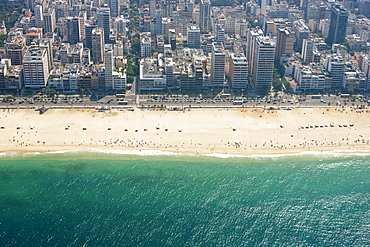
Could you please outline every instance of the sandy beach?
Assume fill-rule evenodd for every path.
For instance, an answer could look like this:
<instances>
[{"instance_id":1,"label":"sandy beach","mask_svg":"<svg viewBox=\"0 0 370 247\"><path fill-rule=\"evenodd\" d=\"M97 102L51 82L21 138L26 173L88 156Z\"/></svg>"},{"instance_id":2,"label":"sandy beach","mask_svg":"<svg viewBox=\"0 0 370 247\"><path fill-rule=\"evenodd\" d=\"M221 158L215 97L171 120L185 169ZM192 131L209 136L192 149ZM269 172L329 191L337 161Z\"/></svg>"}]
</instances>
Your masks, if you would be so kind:
<instances>
[{"instance_id":1,"label":"sandy beach","mask_svg":"<svg viewBox=\"0 0 370 247\"><path fill-rule=\"evenodd\" d=\"M149 110L134 109L136 111L118 110L100 111L89 109L51 109L41 115L33 109L0 109L0 152L50 152L72 150L159 150L167 152L182 153L203 155L208 154L249 155L269 155L301 153L307 151L329 151L340 150L344 152L370 152L370 113L366 110L347 108L297 108L290 110L268 110L247 108L229 109L209 109L204 108L181 111Z\"/></svg>"}]
</instances>

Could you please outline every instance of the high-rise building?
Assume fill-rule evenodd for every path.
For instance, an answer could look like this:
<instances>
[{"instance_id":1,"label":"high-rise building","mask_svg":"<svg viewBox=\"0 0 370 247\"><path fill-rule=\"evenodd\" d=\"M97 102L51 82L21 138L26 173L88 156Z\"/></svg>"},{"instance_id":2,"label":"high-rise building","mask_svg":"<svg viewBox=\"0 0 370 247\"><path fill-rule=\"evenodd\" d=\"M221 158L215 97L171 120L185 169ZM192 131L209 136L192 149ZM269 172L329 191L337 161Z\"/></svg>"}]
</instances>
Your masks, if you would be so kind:
<instances>
[{"instance_id":1,"label":"high-rise building","mask_svg":"<svg viewBox=\"0 0 370 247\"><path fill-rule=\"evenodd\" d=\"M304 17L306 20L307 12L307 11L309 0L301 0L300 2L300 6L301 8L304 12Z\"/></svg>"},{"instance_id":2,"label":"high-rise building","mask_svg":"<svg viewBox=\"0 0 370 247\"><path fill-rule=\"evenodd\" d=\"M49 10L48 8L45 14L44 12L44 21L43 23L44 33L54 32L56 27L56 25L55 10L53 8L49 8Z\"/></svg>"},{"instance_id":3,"label":"high-rise building","mask_svg":"<svg viewBox=\"0 0 370 247\"><path fill-rule=\"evenodd\" d=\"M7 59L2 59L0 62L0 90L18 90L22 88L23 88L23 78L24 80L23 71L23 66L15 65L11 65L9 60Z\"/></svg>"},{"instance_id":4,"label":"high-rise building","mask_svg":"<svg viewBox=\"0 0 370 247\"><path fill-rule=\"evenodd\" d=\"M72 8L69 13L71 13L68 15L73 16L78 16L81 10L81 4L77 3L74 5L72 5Z\"/></svg>"},{"instance_id":5,"label":"high-rise building","mask_svg":"<svg viewBox=\"0 0 370 247\"><path fill-rule=\"evenodd\" d=\"M308 27L305 23L303 19L300 19L293 22L293 30L295 33L295 40L294 47L295 51L300 52L302 51L303 40L308 38L310 34L310 31Z\"/></svg>"},{"instance_id":6,"label":"high-rise building","mask_svg":"<svg viewBox=\"0 0 370 247\"><path fill-rule=\"evenodd\" d=\"M325 68L330 74L332 80L331 81L331 88L342 88L343 86L344 66L344 62L342 57L337 55L329 55L326 57L325 64Z\"/></svg>"},{"instance_id":7,"label":"high-rise building","mask_svg":"<svg viewBox=\"0 0 370 247\"><path fill-rule=\"evenodd\" d=\"M104 42L105 44L109 44L110 42L110 9L108 8L99 8L97 11L97 23L98 27L103 28L104 32Z\"/></svg>"},{"instance_id":8,"label":"high-rise building","mask_svg":"<svg viewBox=\"0 0 370 247\"><path fill-rule=\"evenodd\" d=\"M199 49L200 47L200 31L199 27L195 26L188 26L187 31L187 43L189 48L195 48Z\"/></svg>"},{"instance_id":9,"label":"high-rise building","mask_svg":"<svg viewBox=\"0 0 370 247\"><path fill-rule=\"evenodd\" d=\"M52 69L53 65L53 61L52 44L52 40L49 38L45 38L43 39L37 40L37 44L40 49L45 49L47 52L46 57L47 55L48 65L48 72Z\"/></svg>"},{"instance_id":10,"label":"high-rise building","mask_svg":"<svg viewBox=\"0 0 370 247\"><path fill-rule=\"evenodd\" d=\"M186 2L186 9L188 14L188 18L192 19L193 18L194 2L193 0L189 0L187 1Z\"/></svg>"},{"instance_id":11,"label":"high-rise building","mask_svg":"<svg viewBox=\"0 0 370 247\"><path fill-rule=\"evenodd\" d=\"M43 26L43 9L42 5L37 5L34 7L35 11L35 27L40 28L44 27Z\"/></svg>"},{"instance_id":12,"label":"high-rise building","mask_svg":"<svg viewBox=\"0 0 370 247\"><path fill-rule=\"evenodd\" d=\"M304 39L303 43L302 54L302 58L305 63L309 63L313 62L314 58L313 50L315 45L314 41L310 39Z\"/></svg>"},{"instance_id":13,"label":"high-rise building","mask_svg":"<svg viewBox=\"0 0 370 247\"><path fill-rule=\"evenodd\" d=\"M104 44L103 39L104 35L103 30L102 28L96 28L92 30L92 48L91 53L93 62L95 63L99 63L103 62L103 54Z\"/></svg>"},{"instance_id":14,"label":"high-rise building","mask_svg":"<svg viewBox=\"0 0 370 247\"><path fill-rule=\"evenodd\" d=\"M248 61L253 61L254 54L256 42L257 37L262 36L263 36L263 31L258 27L254 29L249 29L247 35L246 53L246 57ZM250 63L249 66L249 74L252 74L253 68L254 63Z\"/></svg>"},{"instance_id":15,"label":"high-rise building","mask_svg":"<svg viewBox=\"0 0 370 247\"><path fill-rule=\"evenodd\" d=\"M248 21L247 23L245 19L237 19L235 25L235 34L240 35L242 37L246 37L246 35L248 28Z\"/></svg>"},{"instance_id":16,"label":"high-rise building","mask_svg":"<svg viewBox=\"0 0 370 247\"><path fill-rule=\"evenodd\" d=\"M340 6L338 5L333 5L331 11L331 19L330 24L329 33L328 37L326 41L328 45L336 44L344 42L346 34L346 31L348 19L348 11Z\"/></svg>"},{"instance_id":17,"label":"high-rise building","mask_svg":"<svg viewBox=\"0 0 370 247\"><path fill-rule=\"evenodd\" d=\"M92 49L92 33L93 29L97 27L94 23L88 23L90 24L85 24L85 38L84 42L85 46L86 47L90 49Z\"/></svg>"},{"instance_id":18,"label":"high-rise building","mask_svg":"<svg viewBox=\"0 0 370 247\"><path fill-rule=\"evenodd\" d=\"M26 0L26 6L32 13L34 10L34 5L35 1L33 0Z\"/></svg>"},{"instance_id":19,"label":"high-rise building","mask_svg":"<svg viewBox=\"0 0 370 247\"><path fill-rule=\"evenodd\" d=\"M217 24L216 27L216 42L223 43L224 45L225 39L225 31L223 27L219 24Z\"/></svg>"},{"instance_id":20,"label":"high-rise building","mask_svg":"<svg viewBox=\"0 0 370 247\"><path fill-rule=\"evenodd\" d=\"M223 45L220 43L213 43L212 46L211 68L211 80L213 87L218 88L223 88L225 80L225 54Z\"/></svg>"},{"instance_id":21,"label":"high-rise building","mask_svg":"<svg viewBox=\"0 0 370 247\"><path fill-rule=\"evenodd\" d=\"M209 0L201 0L200 3L200 9L199 24L201 33L209 33L211 30L211 4Z\"/></svg>"},{"instance_id":22,"label":"high-rise building","mask_svg":"<svg viewBox=\"0 0 370 247\"><path fill-rule=\"evenodd\" d=\"M229 80L232 88L235 89L246 89L248 84L248 63L246 57L242 56L236 56L233 54L231 54L229 62Z\"/></svg>"},{"instance_id":23,"label":"high-rise building","mask_svg":"<svg viewBox=\"0 0 370 247\"><path fill-rule=\"evenodd\" d=\"M259 36L256 39L255 49L253 58L252 62L253 66L252 75L253 76L252 81L252 86L256 91L265 90L269 90L272 84L274 64L275 52L275 44L269 37Z\"/></svg>"},{"instance_id":24,"label":"high-rise building","mask_svg":"<svg viewBox=\"0 0 370 247\"><path fill-rule=\"evenodd\" d=\"M115 17L119 16L119 1L117 0L108 0L108 4L110 11L110 13L111 17Z\"/></svg>"},{"instance_id":25,"label":"high-rise building","mask_svg":"<svg viewBox=\"0 0 370 247\"><path fill-rule=\"evenodd\" d=\"M174 9L176 9L177 0L165 0L165 4L164 17L173 17L173 13Z\"/></svg>"},{"instance_id":26,"label":"high-rise building","mask_svg":"<svg viewBox=\"0 0 370 247\"><path fill-rule=\"evenodd\" d=\"M80 41L83 41L85 38L85 25L87 18L87 12L85 11L81 11L79 14L78 18L79 20L80 37Z\"/></svg>"},{"instance_id":27,"label":"high-rise building","mask_svg":"<svg viewBox=\"0 0 370 247\"><path fill-rule=\"evenodd\" d=\"M261 8L261 13L262 15L266 15L266 10L267 2L268 1L264 0L259 1L261 2L260 8L261 6L260 10Z\"/></svg>"},{"instance_id":28,"label":"high-rise building","mask_svg":"<svg viewBox=\"0 0 370 247\"><path fill-rule=\"evenodd\" d=\"M321 19L319 25L319 30L321 31L323 38L327 38L329 35L330 23L329 19Z\"/></svg>"},{"instance_id":29,"label":"high-rise building","mask_svg":"<svg viewBox=\"0 0 370 247\"><path fill-rule=\"evenodd\" d=\"M144 57L149 57L151 54L151 41L150 37L143 37L140 44L141 48L141 55L142 59Z\"/></svg>"},{"instance_id":30,"label":"high-rise building","mask_svg":"<svg viewBox=\"0 0 370 247\"><path fill-rule=\"evenodd\" d=\"M276 51L275 56L276 60L279 60L282 56L283 54L292 55L294 50L293 50L295 35L291 28L279 28L277 31Z\"/></svg>"},{"instance_id":31,"label":"high-rise building","mask_svg":"<svg viewBox=\"0 0 370 247\"><path fill-rule=\"evenodd\" d=\"M165 63L166 81L166 85L168 88L172 88L174 85L174 78L173 74L174 70L174 63L172 58L167 58L165 59Z\"/></svg>"},{"instance_id":32,"label":"high-rise building","mask_svg":"<svg viewBox=\"0 0 370 247\"><path fill-rule=\"evenodd\" d=\"M193 62L193 69L195 77L195 82L194 89L197 90L201 90L203 85L203 60L195 58Z\"/></svg>"},{"instance_id":33,"label":"high-rise building","mask_svg":"<svg viewBox=\"0 0 370 247\"><path fill-rule=\"evenodd\" d=\"M26 88L42 88L46 86L49 75L48 61L47 54L47 49L32 49L26 53L23 59L24 77L24 83Z\"/></svg>"},{"instance_id":34,"label":"high-rise building","mask_svg":"<svg viewBox=\"0 0 370 247\"><path fill-rule=\"evenodd\" d=\"M60 63L63 64L67 64L68 62L68 56L70 52L70 44L68 43L61 43L60 48L60 54L59 52L60 59Z\"/></svg>"},{"instance_id":35,"label":"high-rise building","mask_svg":"<svg viewBox=\"0 0 370 247\"><path fill-rule=\"evenodd\" d=\"M0 90L6 89L5 82L5 78L7 74L7 63L3 62L3 60L1 60L0 63Z\"/></svg>"},{"instance_id":36,"label":"high-rise building","mask_svg":"<svg viewBox=\"0 0 370 247\"><path fill-rule=\"evenodd\" d=\"M117 17L114 22L114 27L118 34L119 33L123 35L121 36L125 36L124 37L127 35L126 28L126 24L127 20L125 18L121 17Z\"/></svg>"},{"instance_id":37,"label":"high-rise building","mask_svg":"<svg viewBox=\"0 0 370 247\"><path fill-rule=\"evenodd\" d=\"M153 18L151 19L155 18L156 12L156 0L149 0L149 8L150 18Z\"/></svg>"},{"instance_id":38,"label":"high-rise building","mask_svg":"<svg viewBox=\"0 0 370 247\"><path fill-rule=\"evenodd\" d=\"M67 17L65 21L66 21L67 37L67 41L71 44L75 44L79 42L80 40L80 31L79 18L77 17Z\"/></svg>"},{"instance_id":39,"label":"high-rise building","mask_svg":"<svg viewBox=\"0 0 370 247\"><path fill-rule=\"evenodd\" d=\"M154 35L162 35L162 12L161 10L157 10L156 12L154 26Z\"/></svg>"},{"instance_id":40,"label":"high-rise building","mask_svg":"<svg viewBox=\"0 0 370 247\"><path fill-rule=\"evenodd\" d=\"M168 35L170 35L170 31L173 27L173 23L171 19L172 18L162 18L162 35L170 36Z\"/></svg>"},{"instance_id":41,"label":"high-rise building","mask_svg":"<svg viewBox=\"0 0 370 247\"><path fill-rule=\"evenodd\" d=\"M114 66L113 51L112 46L111 44L107 44L105 45L104 46L104 56L105 74L105 89L108 90L112 90L113 88L113 70Z\"/></svg>"},{"instance_id":42,"label":"high-rise building","mask_svg":"<svg viewBox=\"0 0 370 247\"><path fill-rule=\"evenodd\" d=\"M6 44L7 58L8 56L11 60L12 65L22 65L23 59L23 57L26 51L25 40L26 39L22 36L14 36L13 38L12 36L11 43Z\"/></svg>"},{"instance_id":43,"label":"high-rise building","mask_svg":"<svg viewBox=\"0 0 370 247\"><path fill-rule=\"evenodd\" d=\"M225 27L224 25L225 33L232 35L236 34L235 33L235 18L230 16L228 16L225 21Z\"/></svg>"}]
</instances>

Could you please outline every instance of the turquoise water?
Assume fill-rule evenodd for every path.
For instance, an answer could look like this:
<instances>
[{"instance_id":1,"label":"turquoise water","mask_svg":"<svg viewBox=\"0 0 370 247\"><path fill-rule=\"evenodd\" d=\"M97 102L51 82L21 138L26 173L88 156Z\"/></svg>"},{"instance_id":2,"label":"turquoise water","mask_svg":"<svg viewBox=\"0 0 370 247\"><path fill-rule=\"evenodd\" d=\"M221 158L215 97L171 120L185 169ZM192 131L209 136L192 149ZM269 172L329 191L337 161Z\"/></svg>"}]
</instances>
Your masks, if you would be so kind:
<instances>
[{"instance_id":1,"label":"turquoise water","mask_svg":"<svg viewBox=\"0 0 370 247\"><path fill-rule=\"evenodd\" d=\"M183 156L137 156L82 153L78 154L54 154L11 156L0 157L0 246L370 246L370 157L320 158L316 157L260 158L235 158L225 159Z\"/></svg>"}]
</instances>

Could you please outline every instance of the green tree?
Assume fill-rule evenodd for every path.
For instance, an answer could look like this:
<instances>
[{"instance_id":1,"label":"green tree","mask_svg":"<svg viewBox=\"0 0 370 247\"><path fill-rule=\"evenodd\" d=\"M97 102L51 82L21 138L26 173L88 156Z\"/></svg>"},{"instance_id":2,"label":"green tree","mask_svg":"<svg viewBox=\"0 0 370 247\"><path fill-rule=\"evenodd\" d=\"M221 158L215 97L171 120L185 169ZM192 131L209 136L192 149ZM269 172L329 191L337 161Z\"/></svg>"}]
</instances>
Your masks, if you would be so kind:
<instances>
[{"instance_id":1,"label":"green tree","mask_svg":"<svg viewBox=\"0 0 370 247\"><path fill-rule=\"evenodd\" d=\"M1 34L0 37L0 47L3 47L4 46L4 42L8 37L8 35L6 34Z\"/></svg>"},{"instance_id":2,"label":"green tree","mask_svg":"<svg viewBox=\"0 0 370 247\"><path fill-rule=\"evenodd\" d=\"M14 2L6 0L0 0L0 22L4 21L7 28L9 29L14 26L15 23L19 17L22 12L22 9L25 7L24 0Z\"/></svg>"},{"instance_id":3,"label":"green tree","mask_svg":"<svg viewBox=\"0 0 370 247\"><path fill-rule=\"evenodd\" d=\"M133 41L132 42L132 46L131 44L132 52L133 54L138 55L140 54L140 49L141 49L140 45L140 41L139 40L135 40Z\"/></svg>"},{"instance_id":4,"label":"green tree","mask_svg":"<svg viewBox=\"0 0 370 247\"><path fill-rule=\"evenodd\" d=\"M132 84L134 81L134 77L132 76L128 76L127 79L127 83Z\"/></svg>"},{"instance_id":5,"label":"green tree","mask_svg":"<svg viewBox=\"0 0 370 247\"><path fill-rule=\"evenodd\" d=\"M281 91L283 87L283 85L280 74L279 75L278 70L275 66L273 74L273 79L272 83L275 91Z\"/></svg>"}]
</instances>

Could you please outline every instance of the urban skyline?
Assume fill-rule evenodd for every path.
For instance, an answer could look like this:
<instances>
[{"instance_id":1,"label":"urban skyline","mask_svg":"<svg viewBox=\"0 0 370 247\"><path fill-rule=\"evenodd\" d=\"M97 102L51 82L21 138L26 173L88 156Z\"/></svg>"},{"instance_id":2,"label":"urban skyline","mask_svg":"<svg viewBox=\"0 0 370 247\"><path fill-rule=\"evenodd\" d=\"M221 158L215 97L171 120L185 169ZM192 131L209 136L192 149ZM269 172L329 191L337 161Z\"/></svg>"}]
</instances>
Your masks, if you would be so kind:
<instances>
[{"instance_id":1,"label":"urban skyline","mask_svg":"<svg viewBox=\"0 0 370 247\"><path fill-rule=\"evenodd\" d=\"M82 88L110 92L134 88L137 93L160 93L185 91L212 94L221 90L238 94L242 90L251 94L283 89L292 93L313 90L332 91L365 92L370 89L369 71L370 65L370 30L370 20L365 16L357 16L351 12L357 6L352 2L345 3L313 1L301 1L299 5L290 5L285 2L250 1L241 5L227 6L214 6L207 0L203 0L197 5L192 0L182 1L152 1L142 4L134 2L110 0L106 2L97 0L84 2L59 0L50 2L38 0L26 2L27 7L14 27L3 27L2 32L8 35L1 57L2 65L0 91L18 93L28 90L54 89L62 93L72 93ZM17 88L7 75L7 71L19 71ZM237 68L241 68L237 75L239 81L235 82Z\"/></svg>"}]
</instances>

